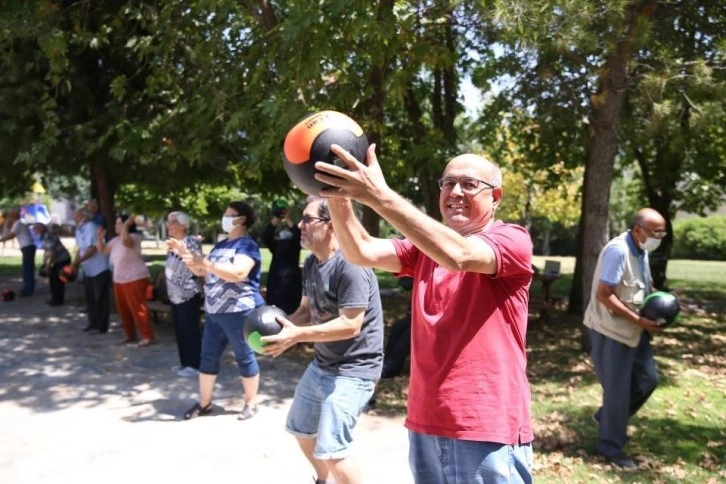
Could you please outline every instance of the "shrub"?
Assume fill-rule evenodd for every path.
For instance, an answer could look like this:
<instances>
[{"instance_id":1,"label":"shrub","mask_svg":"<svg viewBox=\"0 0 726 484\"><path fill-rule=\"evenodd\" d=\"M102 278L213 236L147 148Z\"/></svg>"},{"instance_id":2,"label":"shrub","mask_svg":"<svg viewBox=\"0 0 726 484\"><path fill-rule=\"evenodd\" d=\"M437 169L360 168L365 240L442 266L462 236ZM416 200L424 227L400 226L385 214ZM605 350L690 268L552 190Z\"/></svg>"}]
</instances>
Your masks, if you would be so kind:
<instances>
[{"instance_id":1,"label":"shrub","mask_svg":"<svg viewBox=\"0 0 726 484\"><path fill-rule=\"evenodd\" d=\"M671 258L703 260L726 260L726 216L720 215L711 215L707 217L696 217L678 220L673 223L674 240Z\"/></svg>"}]
</instances>

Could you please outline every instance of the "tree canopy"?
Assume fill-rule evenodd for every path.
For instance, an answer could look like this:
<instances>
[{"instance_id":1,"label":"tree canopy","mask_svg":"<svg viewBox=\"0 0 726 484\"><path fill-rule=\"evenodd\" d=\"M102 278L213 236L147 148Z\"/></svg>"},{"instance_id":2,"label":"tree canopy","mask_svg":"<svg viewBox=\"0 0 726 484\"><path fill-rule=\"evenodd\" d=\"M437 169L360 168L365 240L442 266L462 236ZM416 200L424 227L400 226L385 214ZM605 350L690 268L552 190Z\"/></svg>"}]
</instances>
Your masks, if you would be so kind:
<instances>
[{"instance_id":1,"label":"tree canopy","mask_svg":"<svg viewBox=\"0 0 726 484\"><path fill-rule=\"evenodd\" d=\"M255 196L262 204L279 196L300 201L302 194L291 186L282 167L280 147L287 129L304 114L323 109L341 110L358 121L376 147L390 185L438 218L436 181L445 162L458 152L472 149L492 156L514 180L529 180L529 197L511 196L513 204L539 202L528 209L514 206L507 216L527 225L554 222L554 213L571 224L573 205L580 199L580 257L571 299L577 307L588 287L597 254L608 237L612 179L629 172L640 175L643 201L670 218L678 208L701 211L724 201L724 39L726 8L723 2L660 0L483 0L467 2L440 0L331 0L319 3L302 0L201 0L162 2L39 0L32 2L4 2L0 26L0 157L4 178L0 197L22 193L38 176L43 181L85 177L108 217L118 201L154 213L180 208L199 216L215 213L229 196ZM472 106L461 90L469 82L482 91L481 105ZM379 219L364 209L363 222L375 234Z\"/></svg>"}]
</instances>

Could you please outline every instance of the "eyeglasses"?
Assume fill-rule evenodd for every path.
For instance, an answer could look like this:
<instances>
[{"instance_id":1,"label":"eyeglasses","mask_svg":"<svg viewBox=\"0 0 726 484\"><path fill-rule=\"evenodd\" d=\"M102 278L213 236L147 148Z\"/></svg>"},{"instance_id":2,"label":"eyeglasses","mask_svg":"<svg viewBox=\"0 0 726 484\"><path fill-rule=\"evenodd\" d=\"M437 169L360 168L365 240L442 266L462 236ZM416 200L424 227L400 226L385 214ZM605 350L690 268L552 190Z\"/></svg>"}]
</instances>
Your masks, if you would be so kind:
<instances>
[{"instance_id":1,"label":"eyeglasses","mask_svg":"<svg viewBox=\"0 0 726 484\"><path fill-rule=\"evenodd\" d=\"M455 178L453 177L444 177L437 180L441 191L449 191L454 189L457 184L459 185L462 191L467 194L474 195L486 189L493 189L497 187L485 181L470 177ZM481 183L485 185L482 189L477 191Z\"/></svg>"},{"instance_id":2,"label":"eyeglasses","mask_svg":"<svg viewBox=\"0 0 726 484\"><path fill-rule=\"evenodd\" d=\"M637 225L643 230L647 233L646 234L655 238L662 239L666 236L668 232L663 230L652 230L647 228L642 225L638 224L635 225Z\"/></svg>"},{"instance_id":3,"label":"eyeglasses","mask_svg":"<svg viewBox=\"0 0 726 484\"><path fill-rule=\"evenodd\" d=\"M314 220L325 222L331 221L330 220L330 219L318 217L316 217L305 214L301 218L300 222L303 224L308 224Z\"/></svg>"}]
</instances>

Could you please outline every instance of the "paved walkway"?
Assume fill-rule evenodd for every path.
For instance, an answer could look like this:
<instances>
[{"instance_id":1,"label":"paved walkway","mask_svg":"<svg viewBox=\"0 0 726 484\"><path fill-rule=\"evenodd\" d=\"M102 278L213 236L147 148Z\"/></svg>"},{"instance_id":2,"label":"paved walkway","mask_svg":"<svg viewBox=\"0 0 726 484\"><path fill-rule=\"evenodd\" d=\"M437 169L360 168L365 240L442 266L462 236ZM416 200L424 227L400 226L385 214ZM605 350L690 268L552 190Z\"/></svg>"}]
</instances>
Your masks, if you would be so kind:
<instances>
[{"instance_id":1,"label":"paved walkway","mask_svg":"<svg viewBox=\"0 0 726 484\"><path fill-rule=\"evenodd\" d=\"M197 379L179 377L169 369L178 362L173 332L168 321L156 326L158 344L145 348L114 345L123 336L117 316L113 313L110 333L103 335L89 335L80 331L86 324L85 315L79 312L82 300L79 283L69 285L68 305L53 309L44 303L49 297L48 285L39 278L36 295L0 305L0 484L40 483L201 483L234 482L249 483L311 483L312 469L299 451L294 438L284 431L284 423L296 382L304 369L302 365L286 359L261 358L261 411L252 421L238 421L236 415L242 405L240 383L231 351L226 354L215 394L214 415L181 422L179 416L197 397ZM403 484L412 482L407 463L408 442L402 419L363 415L357 429L355 455L362 464L366 482ZM0 287L20 288L20 278L0 278Z\"/></svg>"}]
</instances>

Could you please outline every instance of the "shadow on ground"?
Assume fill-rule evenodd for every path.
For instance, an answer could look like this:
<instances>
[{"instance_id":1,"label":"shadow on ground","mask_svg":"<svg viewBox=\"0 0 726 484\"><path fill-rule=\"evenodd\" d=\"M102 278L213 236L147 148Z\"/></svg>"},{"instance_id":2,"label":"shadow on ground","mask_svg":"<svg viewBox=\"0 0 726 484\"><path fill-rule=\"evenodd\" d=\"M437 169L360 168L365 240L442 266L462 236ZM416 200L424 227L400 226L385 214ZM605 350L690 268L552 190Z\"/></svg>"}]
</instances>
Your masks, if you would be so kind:
<instances>
[{"instance_id":1,"label":"shadow on ground","mask_svg":"<svg viewBox=\"0 0 726 484\"><path fill-rule=\"evenodd\" d=\"M76 406L88 408L106 404L115 399L132 403L125 421L176 420L195 400L198 390L196 378L178 377L171 369L178 361L174 334L170 322L166 320L155 326L157 343L147 348L116 344L123 336L117 316L112 314L109 334L91 335L80 330L86 325L86 316L82 311L81 284L68 285L67 305L52 308L43 302L48 299L47 288L40 284L35 296L0 304L0 377L3 383L0 393L0 402L9 401L37 412L50 412ZM279 405L292 397L295 385L303 370L303 364L294 361L260 357L261 387L265 405ZM241 408L242 389L232 351L228 349L223 358L222 367L215 390L215 415L235 413ZM4 286L15 281L3 280Z\"/></svg>"}]
</instances>

